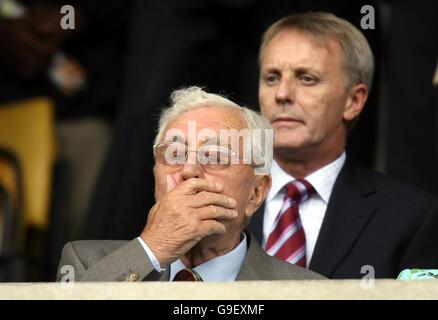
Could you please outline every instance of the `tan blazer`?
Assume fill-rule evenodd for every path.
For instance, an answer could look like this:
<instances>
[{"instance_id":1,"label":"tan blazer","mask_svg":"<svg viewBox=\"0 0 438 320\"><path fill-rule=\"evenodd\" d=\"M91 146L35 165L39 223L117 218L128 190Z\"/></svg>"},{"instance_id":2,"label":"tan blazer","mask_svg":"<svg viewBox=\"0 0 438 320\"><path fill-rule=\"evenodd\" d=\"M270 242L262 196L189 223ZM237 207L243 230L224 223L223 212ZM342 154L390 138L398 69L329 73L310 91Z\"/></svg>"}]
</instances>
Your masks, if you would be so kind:
<instances>
[{"instance_id":1,"label":"tan blazer","mask_svg":"<svg viewBox=\"0 0 438 320\"><path fill-rule=\"evenodd\" d=\"M57 280L60 281L65 274L64 266L72 266L74 270L74 281L169 281L169 268L161 274L156 272L138 238L130 241L96 240L68 242L64 247L58 271ZM309 270L281 261L266 254L250 233L246 232L248 243L247 255L235 281L250 280L291 280L324 279L324 277Z\"/></svg>"}]
</instances>

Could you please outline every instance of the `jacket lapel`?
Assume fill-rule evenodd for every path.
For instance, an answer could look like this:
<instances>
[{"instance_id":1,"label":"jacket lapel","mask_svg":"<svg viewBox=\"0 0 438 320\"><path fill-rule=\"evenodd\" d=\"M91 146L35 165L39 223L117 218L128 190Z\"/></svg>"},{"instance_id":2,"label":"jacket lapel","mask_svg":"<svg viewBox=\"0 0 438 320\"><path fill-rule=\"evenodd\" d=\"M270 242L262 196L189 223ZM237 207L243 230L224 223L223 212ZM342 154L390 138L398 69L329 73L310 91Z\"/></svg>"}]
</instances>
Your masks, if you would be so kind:
<instances>
[{"instance_id":1,"label":"jacket lapel","mask_svg":"<svg viewBox=\"0 0 438 320\"><path fill-rule=\"evenodd\" d=\"M256 211L253 215L248 226L248 229L252 234L258 242L260 244L262 244L263 240L263 222L264 216L265 202L262 203L262 204Z\"/></svg>"},{"instance_id":2,"label":"jacket lapel","mask_svg":"<svg viewBox=\"0 0 438 320\"><path fill-rule=\"evenodd\" d=\"M248 249L247 254L240 270L236 278L236 281L255 280L259 280L264 278L260 275L267 270L262 270L268 266L269 266L269 262L265 259L269 259L255 239L253 234L245 230L246 235L248 244Z\"/></svg>"},{"instance_id":3,"label":"jacket lapel","mask_svg":"<svg viewBox=\"0 0 438 320\"><path fill-rule=\"evenodd\" d=\"M331 195L323 222L309 267L312 270L328 277L330 276L352 247L377 207L377 203L374 201L375 197L371 196L376 192L372 182L367 176L347 160L336 181Z\"/></svg>"},{"instance_id":4,"label":"jacket lapel","mask_svg":"<svg viewBox=\"0 0 438 320\"><path fill-rule=\"evenodd\" d=\"M169 281L170 275L170 267L169 267L162 273L160 273L156 271L155 270L146 276L142 281Z\"/></svg>"}]
</instances>

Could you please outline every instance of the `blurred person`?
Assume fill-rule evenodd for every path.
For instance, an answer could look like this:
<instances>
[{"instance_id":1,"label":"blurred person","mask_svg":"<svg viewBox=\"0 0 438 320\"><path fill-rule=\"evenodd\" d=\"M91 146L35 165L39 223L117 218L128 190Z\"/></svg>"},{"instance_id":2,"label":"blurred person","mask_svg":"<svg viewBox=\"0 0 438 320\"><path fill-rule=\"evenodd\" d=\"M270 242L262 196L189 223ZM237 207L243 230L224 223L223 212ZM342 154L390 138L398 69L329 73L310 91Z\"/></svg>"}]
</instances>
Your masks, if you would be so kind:
<instances>
[{"instance_id":1,"label":"blurred person","mask_svg":"<svg viewBox=\"0 0 438 320\"><path fill-rule=\"evenodd\" d=\"M438 135L438 93L432 82L438 59L438 1L421 1L401 0L391 2L391 13L389 27L387 55L387 72L389 101L388 122L386 172L391 175L427 191L438 195Z\"/></svg>"},{"instance_id":2,"label":"blurred person","mask_svg":"<svg viewBox=\"0 0 438 320\"><path fill-rule=\"evenodd\" d=\"M75 18L75 29L61 29L60 22L62 17L61 8L65 3L58 0L43 0L21 1L5 0L0 3L1 10L0 32L0 104L41 96L50 97L55 107L57 140L58 144L58 162L55 172L51 213L48 237L48 258L37 257L53 265L52 275L55 271L62 246L68 239L78 238L83 225L85 214L93 187L111 137L111 123L116 113L120 90L123 80L123 69L126 46L125 41L126 30L130 13L130 1L112 0L103 2L96 0L75 0L68 3L74 8ZM30 240L29 250L36 241Z\"/></svg>"},{"instance_id":3,"label":"blurred person","mask_svg":"<svg viewBox=\"0 0 438 320\"><path fill-rule=\"evenodd\" d=\"M62 280L64 266L73 266L75 281L224 281L247 280L310 279L323 279L319 275L303 268L294 266L266 255L261 248L244 227L265 198L271 183L269 172L272 154L272 139L265 139L264 134L272 134L272 130L266 120L256 113L240 106L221 96L208 93L197 87L177 90L172 95L172 106L162 111L158 133L155 140L154 153L156 163L154 167L156 203L150 211L147 223L139 237L130 241L77 241L65 244L59 268L58 280ZM247 142L252 148L261 152L268 148L268 152L264 152L259 163L252 158L245 158L244 149ZM223 135L224 130L249 131L249 141L243 136L233 145L231 134Z\"/></svg>"},{"instance_id":4,"label":"blurred person","mask_svg":"<svg viewBox=\"0 0 438 320\"><path fill-rule=\"evenodd\" d=\"M367 274L380 278L395 278L404 268L438 268L438 245L435 239L438 228L438 202L436 197L384 175L359 166L347 156L345 150L347 138L355 122L362 112L371 86L373 71L373 54L365 38L358 29L345 20L328 13L320 12L302 14L285 17L274 24L265 32L260 49L260 68L259 101L262 114L270 121L275 132L274 147L274 159L271 171L272 185L264 204L251 222L251 229L268 253L332 278L361 278ZM289 184L297 179L305 182L300 184L314 187L313 192L303 199L290 199L286 192ZM287 219L284 207L289 205L294 207Z\"/></svg>"}]
</instances>

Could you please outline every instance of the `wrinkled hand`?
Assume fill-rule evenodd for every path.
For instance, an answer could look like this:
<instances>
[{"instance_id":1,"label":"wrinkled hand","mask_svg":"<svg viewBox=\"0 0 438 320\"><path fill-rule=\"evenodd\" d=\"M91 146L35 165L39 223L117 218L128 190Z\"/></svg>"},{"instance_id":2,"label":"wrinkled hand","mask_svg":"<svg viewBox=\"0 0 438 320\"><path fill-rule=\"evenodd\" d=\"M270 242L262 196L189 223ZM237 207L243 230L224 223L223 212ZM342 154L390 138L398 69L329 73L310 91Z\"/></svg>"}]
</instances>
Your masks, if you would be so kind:
<instances>
[{"instance_id":1,"label":"wrinkled hand","mask_svg":"<svg viewBox=\"0 0 438 320\"><path fill-rule=\"evenodd\" d=\"M214 234L222 234L226 232L226 228L219 220L232 220L238 216L238 212L232 209L237 205L235 200L219 193L224 187L206 180L195 178L189 179L176 186L169 174L167 180L167 193L154 205L149 214L147 223L141 237L152 251L162 266L166 266L175 261L189 250L205 237Z\"/></svg>"}]
</instances>

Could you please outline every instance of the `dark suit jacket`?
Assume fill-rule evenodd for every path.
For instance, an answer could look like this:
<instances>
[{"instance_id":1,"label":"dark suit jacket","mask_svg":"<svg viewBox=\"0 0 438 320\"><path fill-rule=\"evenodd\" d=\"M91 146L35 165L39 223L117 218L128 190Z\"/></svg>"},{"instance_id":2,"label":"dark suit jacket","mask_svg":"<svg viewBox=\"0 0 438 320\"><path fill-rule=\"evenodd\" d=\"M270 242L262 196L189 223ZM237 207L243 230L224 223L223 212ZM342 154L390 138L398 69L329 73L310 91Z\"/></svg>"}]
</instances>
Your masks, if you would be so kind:
<instances>
[{"instance_id":1,"label":"dark suit jacket","mask_svg":"<svg viewBox=\"0 0 438 320\"><path fill-rule=\"evenodd\" d=\"M359 167L354 164L347 159L335 183L310 264L309 269L331 278L362 278L368 271L361 273L361 267L368 265L374 267L375 278L395 278L402 269L409 268L438 268L438 198L382 174ZM262 239L263 217L264 205L254 216L249 227L260 243Z\"/></svg>"},{"instance_id":2,"label":"dark suit jacket","mask_svg":"<svg viewBox=\"0 0 438 320\"><path fill-rule=\"evenodd\" d=\"M59 282L63 277L63 266L72 266L75 274L74 281L169 281L169 268L161 274L156 272L139 241L135 239L131 241L99 240L95 241L76 241L67 243L63 250L57 278ZM267 255L247 231L248 250L247 254L236 280L297 280L324 279L324 277L306 269L289 264Z\"/></svg>"}]
</instances>

